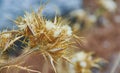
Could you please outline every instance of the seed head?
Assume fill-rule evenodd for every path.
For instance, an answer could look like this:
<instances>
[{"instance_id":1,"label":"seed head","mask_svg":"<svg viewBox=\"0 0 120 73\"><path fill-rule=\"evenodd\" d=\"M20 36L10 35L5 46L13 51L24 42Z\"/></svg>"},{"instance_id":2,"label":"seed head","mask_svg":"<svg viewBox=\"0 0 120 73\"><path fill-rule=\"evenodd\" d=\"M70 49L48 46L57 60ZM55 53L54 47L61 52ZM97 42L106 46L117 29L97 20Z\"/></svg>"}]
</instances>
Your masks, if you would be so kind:
<instances>
[{"instance_id":1,"label":"seed head","mask_svg":"<svg viewBox=\"0 0 120 73\"><path fill-rule=\"evenodd\" d=\"M46 56L50 61L53 66L54 63L52 62L54 62L61 58L65 58L64 55L67 51L65 50L69 49L72 41L71 42L72 36L72 30L70 26L66 23L62 21L59 21L56 16L56 18L55 18L54 22L53 22L49 20L47 20L42 17L37 13L33 12L34 13L26 13L24 16L24 17L19 18L15 21L20 29L20 30L22 34L23 35L29 39L28 46L29 44L28 48L29 46L32 50L35 49L39 50L39 52L40 52Z\"/></svg>"},{"instance_id":2,"label":"seed head","mask_svg":"<svg viewBox=\"0 0 120 73\"><path fill-rule=\"evenodd\" d=\"M92 73L92 69L91 71L92 68L96 68L100 69L101 68L99 64L99 62L102 62L100 61L104 62L105 61L100 58L94 58L92 55L94 54L92 52L88 53L81 51L83 52L80 52L74 55L72 59L71 58L71 63L72 61L73 65L71 64L69 67L69 71L72 73Z\"/></svg>"}]
</instances>

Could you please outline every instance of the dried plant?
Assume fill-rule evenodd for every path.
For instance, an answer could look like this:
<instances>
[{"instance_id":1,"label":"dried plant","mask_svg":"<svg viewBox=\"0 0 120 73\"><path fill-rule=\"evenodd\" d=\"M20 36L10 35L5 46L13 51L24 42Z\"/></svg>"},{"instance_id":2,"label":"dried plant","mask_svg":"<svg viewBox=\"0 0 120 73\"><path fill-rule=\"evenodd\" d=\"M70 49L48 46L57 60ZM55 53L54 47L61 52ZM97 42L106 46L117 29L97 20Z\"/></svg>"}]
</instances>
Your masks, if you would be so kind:
<instances>
[{"instance_id":1,"label":"dried plant","mask_svg":"<svg viewBox=\"0 0 120 73\"><path fill-rule=\"evenodd\" d=\"M106 62L104 60L100 58L94 57L93 56L94 53L92 52L87 52L89 53L85 52L81 51L83 52L76 53L71 60L71 61L73 64L72 66L72 63L69 67L70 69L68 70L72 73L92 73L92 68L96 68L101 69L101 66L98 64L101 62Z\"/></svg>"},{"instance_id":2,"label":"dried plant","mask_svg":"<svg viewBox=\"0 0 120 73\"><path fill-rule=\"evenodd\" d=\"M14 31L9 32L5 32L1 33L1 37L0 39L2 39L0 45L1 43L0 47L2 51L1 52L1 59L2 57L6 58L3 60L7 61L11 59L12 59L10 55L12 52L16 52L21 50L19 49L23 49L22 52L22 53L13 54L12 57L16 55L20 57L22 56L19 54L29 54L35 51L40 52L42 53L45 58L45 59L49 60L53 67L55 72L56 72L55 66L54 63L56 63L58 59L62 58L67 61L69 60L63 55L67 53L67 49L70 49L71 44L73 44L73 42L71 41L73 37L72 31L70 26L65 23L67 21L62 21L61 18L56 19L58 18L56 17L54 21L54 22L44 19L39 13L31 12L33 13L29 13L25 12L27 13L23 16L25 17L20 17L16 20L14 21L17 25L19 28L19 29L15 31L18 33L12 34ZM23 70L23 67L22 67L15 65L9 65L11 66L6 66L1 68L1 69L6 68L13 67L13 66L18 68L22 68ZM24 50L27 48L27 51ZM28 69L24 68L25 69L27 70Z\"/></svg>"},{"instance_id":3,"label":"dried plant","mask_svg":"<svg viewBox=\"0 0 120 73\"><path fill-rule=\"evenodd\" d=\"M54 22L46 20L36 13L32 12L34 13L29 14L31 13L26 13L26 15L22 18L20 18L16 21L14 21L18 24L18 28L19 26L21 30L20 30L23 36L28 37L29 41L28 48L29 46L31 50L37 50L41 52L45 57L45 58L49 58L50 61L56 73L56 71L54 66L54 62L55 62L60 58L65 58L64 55L66 51L66 49L68 49L72 43L71 44L72 33L71 27L67 25L63 25L67 23L62 23L62 21L57 21L59 20L55 19Z\"/></svg>"},{"instance_id":4,"label":"dried plant","mask_svg":"<svg viewBox=\"0 0 120 73\"><path fill-rule=\"evenodd\" d=\"M15 63L18 61L29 54L33 53L34 52L38 52L42 54L44 56L45 60L50 62L55 72L56 73L57 73L57 71L55 65L56 63L57 65L60 59L67 61L71 63L72 62L75 66L75 71L84 73L87 72L91 73L91 72L90 68L95 66L96 67L100 67L96 64L95 63L100 60L98 59L93 60L91 57L92 54L90 53L86 53L82 52L84 55L85 56L81 55L80 56L85 59L83 62L79 62L81 63L80 65L82 66L77 65L78 63L78 61L75 62L69 60L67 55L70 50L76 47L73 45L75 44L77 40L77 43L80 42L80 38L76 36L73 32L71 28L68 24L67 20L63 19L59 17L55 17L55 18L53 21L47 20L41 15L41 13L34 12L30 13L26 12L24 16L25 17L19 17L14 21L17 25L19 28L18 30L14 30L3 32L1 32L0 37L0 71L1 71L5 69L7 73L11 68L16 69L17 69L17 72L19 73L19 70L25 70L29 73L32 72L41 73L40 71L34 70L24 66ZM88 66L86 66L86 60L87 61L88 65L87 63ZM76 38L75 39L75 40L72 39ZM81 59L80 57L79 59Z\"/></svg>"},{"instance_id":5,"label":"dried plant","mask_svg":"<svg viewBox=\"0 0 120 73\"><path fill-rule=\"evenodd\" d=\"M101 67L100 63L108 63L106 61L101 58L97 57L94 57L93 54L95 53L91 52L87 52L81 51L82 52L74 53L70 60L71 62L72 63L67 63L62 61L61 60L59 65L57 65L57 67L58 73L67 73L65 72L70 73L95 73L91 70L94 69L95 69L99 71L100 69L101 71L102 65Z\"/></svg>"}]
</instances>

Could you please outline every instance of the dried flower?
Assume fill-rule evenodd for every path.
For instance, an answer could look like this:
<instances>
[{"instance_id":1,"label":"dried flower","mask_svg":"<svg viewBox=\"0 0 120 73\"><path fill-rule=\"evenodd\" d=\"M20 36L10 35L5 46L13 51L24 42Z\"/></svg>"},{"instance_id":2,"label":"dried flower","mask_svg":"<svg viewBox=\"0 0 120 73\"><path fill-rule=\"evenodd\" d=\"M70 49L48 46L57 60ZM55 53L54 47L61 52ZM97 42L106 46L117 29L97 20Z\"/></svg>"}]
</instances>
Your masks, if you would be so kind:
<instances>
[{"instance_id":1,"label":"dried flower","mask_svg":"<svg viewBox=\"0 0 120 73\"><path fill-rule=\"evenodd\" d=\"M115 2L116 1L110 0L99 0L99 2L103 7L104 8L110 12L114 12L116 10L117 6Z\"/></svg>"},{"instance_id":2,"label":"dried flower","mask_svg":"<svg viewBox=\"0 0 120 73\"><path fill-rule=\"evenodd\" d=\"M73 64L72 66L72 63L69 67L69 69L70 73L92 73L91 67L92 68L96 67L94 68L100 68L100 65L98 63L102 61L105 61L100 58L94 58L92 55L94 54L90 52L91 53L87 53L82 51L82 52L77 53L72 57L71 61Z\"/></svg>"},{"instance_id":3,"label":"dried flower","mask_svg":"<svg viewBox=\"0 0 120 73\"><path fill-rule=\"evenodd\" d=\"M53 61L54 62L56 61L60 58L65 58L64 55L65 54L67 49L69 48L72 43L71 39L72 37L72 31L70 26L68 25L63 25L68 23L62 23L64 22L60 21L56 18L54 21L54 22L46 20L36 13L32 12L34 13L26 13L26 15L25 16L20 18L21 19L16 19L18 20L14 22L16 22L18 26L24 26L24 30L23 28L22 30L23 27L19 27L22 34L23 35L29 39L29 44L28 44L31 49L36 49L40 51L44 56L49 59L55 71L56 71L54 65Z\"/></svg>"}]
</instances>

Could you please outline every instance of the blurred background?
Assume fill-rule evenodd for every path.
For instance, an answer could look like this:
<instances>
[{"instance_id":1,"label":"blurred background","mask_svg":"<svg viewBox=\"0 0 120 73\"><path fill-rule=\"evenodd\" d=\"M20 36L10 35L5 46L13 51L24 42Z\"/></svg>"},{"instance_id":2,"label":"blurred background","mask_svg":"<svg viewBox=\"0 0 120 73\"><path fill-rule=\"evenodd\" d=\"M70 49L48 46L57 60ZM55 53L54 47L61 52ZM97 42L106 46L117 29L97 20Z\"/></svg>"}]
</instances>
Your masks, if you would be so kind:
<instances>
[{"instance_id":1,"label":"blurred background","mask_svg":"<svg viewBox=\"0 0 120 73\"><path fill-rule=\"evenodd\" d=\"M11 20L11 19L13 20L17 18L19 16L24 16L25 11L27 11L31 12L31 10L33 10L37 12L40 6L46 4L42 12L43 16L44 16L48 19L53 19L55 15L58 16L63 16L61 17L66 18L70 21L70 25L74 31L78 36L85 37L87 41L88 42L84 42L83 45L79 46L82 48L80 50L90 51L94 51L97 55L103 58L109 62L106 67L103 71L102 73L120 73L120 0L23 0L0 0L0 30L8 28L9 29L13 29L13 27L17 28Z\"/></svg>"},{"instance_id":2,"label":"blurred background","mask_svg":"<svg viewBox=\"0 0 120 73\"><path fill-rule=\"evenodd\" d=\"M15 1L17 0L0 0L0 10L1 8L0 15L0 28L12 28L12 26L11 25L15 23L11 23L13 22L9 20L11 19L15 20L14 19L19 16L23 16L25 12L25 11L29 11L29 12L33 10L34 11L38 11L38 10L41 5L45 5L46 3L46 6L44 8L42 14L43 12L43 15L49 19L54 17L56 14L59 15L65 15L74 10L79 9L81 8L83 3L82 4L82 0L33 0L35 1L31 0L24 0L26 1L19 0Z\"/></svg>"}]
</instances>

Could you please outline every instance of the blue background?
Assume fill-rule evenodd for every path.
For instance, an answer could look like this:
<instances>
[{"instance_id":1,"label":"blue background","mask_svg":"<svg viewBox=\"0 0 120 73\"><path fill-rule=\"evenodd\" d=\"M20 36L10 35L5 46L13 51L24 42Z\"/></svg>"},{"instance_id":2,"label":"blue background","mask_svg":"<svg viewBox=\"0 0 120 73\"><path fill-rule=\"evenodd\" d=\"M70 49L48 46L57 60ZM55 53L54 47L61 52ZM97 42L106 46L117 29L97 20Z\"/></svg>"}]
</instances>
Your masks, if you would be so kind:
<instances>
[{"instance_id":1,"label":"blue background","mask_svg":"<svg viewBox=\"0 0 120 73\"><path fill-rule=\"evenodd\" d=\"M82 0L0 0L0 29L11 28L13 28L14 23L9 19L13 19L13 20L19 16L23 16L25 11L30 11L31 9L35 11L37 11L41 4L46 4L44 3L48 2L43 11L43 15L47 17L48 19L54 17L54 16L56 13L57 11L57 15L65 15L69 13L71 11L78 9L82 7Z\"/></svg>"}]
</instances>

